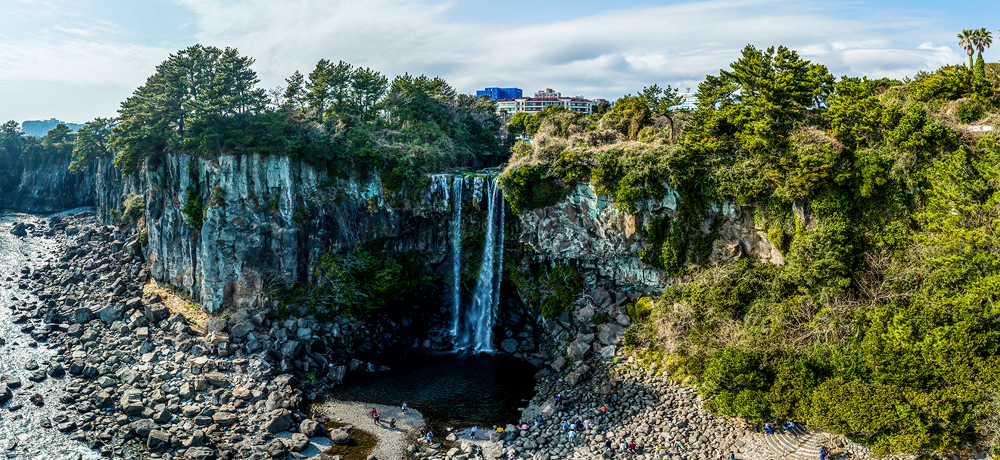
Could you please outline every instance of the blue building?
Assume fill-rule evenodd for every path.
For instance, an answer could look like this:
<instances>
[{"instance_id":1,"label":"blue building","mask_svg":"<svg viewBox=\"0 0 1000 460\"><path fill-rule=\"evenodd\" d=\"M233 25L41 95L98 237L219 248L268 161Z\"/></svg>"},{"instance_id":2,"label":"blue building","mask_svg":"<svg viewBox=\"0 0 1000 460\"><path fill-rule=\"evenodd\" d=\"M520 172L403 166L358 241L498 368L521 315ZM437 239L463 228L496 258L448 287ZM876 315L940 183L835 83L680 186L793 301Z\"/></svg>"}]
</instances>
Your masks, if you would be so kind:
<instances>
[{"instance_id":1,"label":"blue building","mask_svg":"<svg viewBox=\"0 0 1000 460\"><path fill-rule=\"evenodd\" d=\"M521 97L522 97L522 90L518 88L505 88L494 87L490 88L486 88L483 90L478 90L476 93L476 97L487 96L495 100L515 99Z\"/></svg>"}]
</instances>

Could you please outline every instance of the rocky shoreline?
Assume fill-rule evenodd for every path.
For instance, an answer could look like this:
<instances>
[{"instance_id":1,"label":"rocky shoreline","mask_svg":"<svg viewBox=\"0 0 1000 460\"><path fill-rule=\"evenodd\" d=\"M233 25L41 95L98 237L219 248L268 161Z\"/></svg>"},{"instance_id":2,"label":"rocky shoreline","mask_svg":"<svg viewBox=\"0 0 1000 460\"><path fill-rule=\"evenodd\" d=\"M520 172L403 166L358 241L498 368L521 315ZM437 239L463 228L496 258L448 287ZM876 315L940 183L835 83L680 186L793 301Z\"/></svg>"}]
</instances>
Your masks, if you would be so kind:
<instances>
[{"instance_id":1,"label":"rocky shoreline","mask_svg":"<svg viewBox=\"0 0 1000 460\"><path fill-rule=\"evenodd\" d=\"M34 382L52 379L64 380L64 394L55 400L32 393L32 385L13 378L0 378L0 419L31 405L56 405L61 414L43 423L109 458L228 459L304 458L303 451L328 444L324 428L294 404L303 394L298 381L288 371L317 366L304 348L315 343L311 330L323 329L315 320L293 319L275 326L262 315L207 320L205 324L193 324L183 315L169 309L158 295L143 296L142 287L149 277L143 261L139 236L98 224L91 211L15 225L9 233L24 238L55 238L63 240L50 262L20 267L19 276L6 279L22 293L11 306L14 322L35 341L57 352L53 359L36 365L28 380Z\"/></svg>"}]
</instances>

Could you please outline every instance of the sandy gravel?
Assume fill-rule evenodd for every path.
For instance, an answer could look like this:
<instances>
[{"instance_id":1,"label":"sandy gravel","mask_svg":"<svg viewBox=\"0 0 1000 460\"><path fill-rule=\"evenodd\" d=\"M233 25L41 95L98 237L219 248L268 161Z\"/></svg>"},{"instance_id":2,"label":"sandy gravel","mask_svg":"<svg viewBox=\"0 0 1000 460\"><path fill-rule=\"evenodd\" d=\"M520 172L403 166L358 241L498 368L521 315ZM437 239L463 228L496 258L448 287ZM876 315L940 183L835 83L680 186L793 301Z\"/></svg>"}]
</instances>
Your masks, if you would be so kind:
<instances>
[{"instance_id":1,"label":"sandy gravel","mask_svg":"<svg viewBox=\"0 0 1000 460\"><path fill-rule=\"evenodd\" d=\"M378 440L372 453L380 460L403 460L409 442L407 438L409 433L418 432L424 425L424 420L422 414L412 408L403 413L400 407L357 402L335 401L329 401L322 404L317 404L312 407L314 411L335 421L356 426L373 434ZM381 424L377 425L373 423L370 413L372 407L376 408L380 415ZM397 418L396 429L390 429L387 424L391 418Z\"/></svg>"}]
</instances>

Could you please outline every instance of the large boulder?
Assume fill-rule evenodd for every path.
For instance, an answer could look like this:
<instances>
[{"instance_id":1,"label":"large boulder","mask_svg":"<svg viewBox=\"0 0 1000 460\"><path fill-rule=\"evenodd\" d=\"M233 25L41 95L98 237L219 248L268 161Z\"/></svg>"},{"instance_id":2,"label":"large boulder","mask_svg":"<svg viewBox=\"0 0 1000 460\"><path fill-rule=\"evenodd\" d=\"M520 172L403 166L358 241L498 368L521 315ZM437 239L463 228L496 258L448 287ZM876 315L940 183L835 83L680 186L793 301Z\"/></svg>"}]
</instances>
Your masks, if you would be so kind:
<instances>
[{"instance_id":1,"label":"large boulder","mask_svg":"<svg viewBox=\"0 0 1000 460\"><path fill-rule=\"evenodd\" d=\"M540 409L540 415L546 419L551 419L558 410L558 402L554 397L550 397L542 406Z\"/></svg>"},{"instance_id":2,"label":"large boulder","mask_svg":"<svg viewBox=\"0 0 1000 460\"><path fill-rule=\"evenodd\" d=\"M304 347L300 341L294 340L290 340L283 344L281 348L281 352L283 356L287 359L293 360L299 358L304 351Z\"/></svg>"},{"instance_id":3,"label":"large boulder","mask_svg":"<svg viewBox=\"0 0 1000 460\"><path fill-rule=\"evenodd\" d=\"M170 313L168 309L162 304L147 304L144 309L144 315L150 324L156 324L168 318Z\"/></svg>"},{"instance_id":4,"label":"large boulder","mask_svg":"<svg viewBox=\"0 0 1000 460\"><path fill-rule=\"evenodd\" d=\"M519 344L517 340L512 338L508 338L501 342L501 348L508 353L512 354L516 352Z\"/></svg>"},{"instance_id":5,"label":"large boulder","mask_svg":"<svg viewBox=\"0 0 1000 460\"><path fill-rule=\"evenodd\" d=\"M293 427L293 423L290 410L284 409L277 409L268 413L262 427L268 432L275 433L287 431Z\"/></svg>"},{"instance_id":6,"label":"large boulder","mask_svg":"<svg viewBox=\"0 0 1000 460\"><path fill-rule=\"evenodd\" d=\"M90 321L95 318L94 312L90 308L84 307L80 307L75 309L69 314L67 319L69 323L74 324L82 324Z\"/></svg>"},{"instance_id":7,"label":"large boulder","mask_svg":"<svg viewBox=\"0 0 1000 460\"><path fill-rule=\"evenodd\" d=\"M117 305L111 305L103 308L99 310L98 315L101 320L107 324L110 324L120 320L123 318L123 310L121 306Z\"/></svg>"},{"instance_id":8,"label":"large boulder","mask_svg":"<svg viewBox=\"0 0 1000 460\"><path fill-rule=\"evenodd\" d=\"M134 389L128 389L123 394L119 400L119 407L127 416L136 416L142 413L145 408L142 403L142 395L141 391Z\"/></svg>"},{"instance_id":9,"label":"large boulder","mask_svg":"<svg viewBox=\"0 0 1000 460\"><path fill-rule=\"evenodd\" d=\"M299 429L299 432L310 438L322 436L325 434L325 429L322 425L315 421L310 419L306 419L301 422Z\"/></svg>"},{"instance_id":10,"label":"large boulder","mask_svg":"<svg viewBox=\"0 0 1000 460\"><path fill-rule=\"evenodd\" d=\"M171 438L169 433L161 430L154 430L149 433L149 436L146 445L150 452L159 453L167 452L171 445Z\"/></svg>"},{"instance_id":11,"label":"large boulder","mask_svg":"<svg viewBox=\"0 0 1000 460\"><path fill-rule=\"evenodd\" d=\"M0 383L0 404L3 404L11 400L12 396L12 392L11 391L6 383Z\"/></svg>"},{"instance_id":12,"label":"large boulder","mask_svg":"<svg viewBox=\"0 0 1000 460\"><path fill-rule=\"evenodd\" d=\"M303 434L299 433L293 433L289 441L290 447L291 452L302 452L308 448L310 443L309 437L308 437Z\"/></svg>"},{"instance_id":13,"label":"large boulder","mask_svg":"<svg viewBox=\"0 0 1000 460\"><path fill-rule=\"evenodd\" d=\"M250 320L244 320L244 321L234 324L230 326L230 331L233 337L240 338L244 337L248 334L254 330L254 323Z\"/></svg>"},{"instance_id":14,"label":"large boulder","mask_svg":"<svg viewBox=\"0 0 1000 460\"><path fill-rule=\"evenodd\" d=\"M571 386L574 386L581 381L582 381L587 374L592 369L587 365L585 364L580 366L573 371L568 374L565 378L565 382Z\"/></svg>"},{"instance_id":15,"label":"large boulder","mask_svg":"<svg viewBox=\"0 0 1000 460\"><path fill-rule=\"evenodd\" d=\"M233 413L229 412L216 412L212 417L214 422L220 426L226 427L231 426L238 423L239 419L237 415Z\"/></svg>"},{"instance_id":16,"label":"large boulder","mask_svg":"<svg viewBox=\"0 0 1000 460\"><path fill-rule=\"evenodd\" d=\"M265 448L265 452L272 458L285 458L289 453L289 449L281 439L275 439L268 443Z\"/></svg>"},{"instance_id":17,"label":"large boulder","mask_svg":"<svg viewBox=\"0 0 1000 460\"><path fill-rule=\"evenodd\" d=\"M214 450L210 448L206 447L193 447L186 450L185 455L185 460L214 460L217 458Z\"/></svg>"},{"instance_id":18,"label":"large boulder","mask_svg":"<svg viewBox=\"0 0 1000 460\"><path fill-rule=\"evenodd\" d=\"M574 315L579 322L585 323L589 322L591 318L595 315L595 309L592 305L588 305L576 311Z\"/></svg>"},{"instance_id":19,"label":"large boulder","mask_svg":"<svg viewBox=\"0 0 1000 460\"><path fill-rule=\"evenodd\" d=\"M345 445L349 443L351 438L349 432L344 428L338 428L330 431L330 440L335 444Z\"/></svg>"},{"instance_id":20,"label":"large boulder","mask_svg":"<svg viewBox=\"0 0 1000 460\"><path fill-rule=\"evenodd\" d=\"M626 329L627 328L618 323L609 323L600 327L599 328L597 336L599 341L605 345L616 345L620 344Z\"/></svg>"},{"instance_id":21,"label":"large boulder","mask_svg":"<svg viewBox=\"0 0 1000 460\"><path fill-rule=\"evenodd\" d=\"M571 342L567 349L567 355L570 361L577 362L582 362L586 355L590 351L591 347L589 344L582 340L576 340Z\"/></svg>"},{"instance_id":22,"label":"large boulder","mask_svg":"<svg viewBox=\"0 0 1000 460\"><path fill-rule=\"evenodd\" d=\"M131 427L137 436L144 439L148 437L152 431L158 429L158 425L154 421L150 419L140 419L132 422Z\"/></svg>"}]
</instances>

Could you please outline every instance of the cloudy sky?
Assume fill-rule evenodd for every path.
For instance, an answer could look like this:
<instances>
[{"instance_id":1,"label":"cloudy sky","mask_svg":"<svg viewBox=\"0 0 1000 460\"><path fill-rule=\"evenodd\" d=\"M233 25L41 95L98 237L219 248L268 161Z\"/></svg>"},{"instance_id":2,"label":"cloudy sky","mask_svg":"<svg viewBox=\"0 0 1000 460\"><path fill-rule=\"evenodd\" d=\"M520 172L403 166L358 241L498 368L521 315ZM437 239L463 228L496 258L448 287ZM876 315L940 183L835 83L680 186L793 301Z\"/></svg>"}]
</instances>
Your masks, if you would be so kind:
<instances>
[{"instance_id":1,"label":"cloudy sky","mask_svg":"<svg viewBox=\"0 0 1000 460\"><path fill-rule=\"evenodd\" d=\"M1000 10L983 1L898 0L859 2L796 0L633 1L555 0L362 0L0 0L0 121L56 118L77 123L114 114L119 104L172 52L196 43L235 48L256 59L255 67L266 88L278 87L295 69L307 73L318 59L342 60L393 76L404 73L442 76L460 91L469 93L487 86L516 86L528 93L548 86L566 94L613 99L651 84L693 87L706 75L729 65L747 43L760 47L785 44L806 58L827 65L835 75L901 77L966 60L965 52L957 48L956 34L963 28L988 27L996 36L1000 23ZM1000 38L995 50L986 51L987 60L1000 60Z\"/></svg>"}]
</instances>

